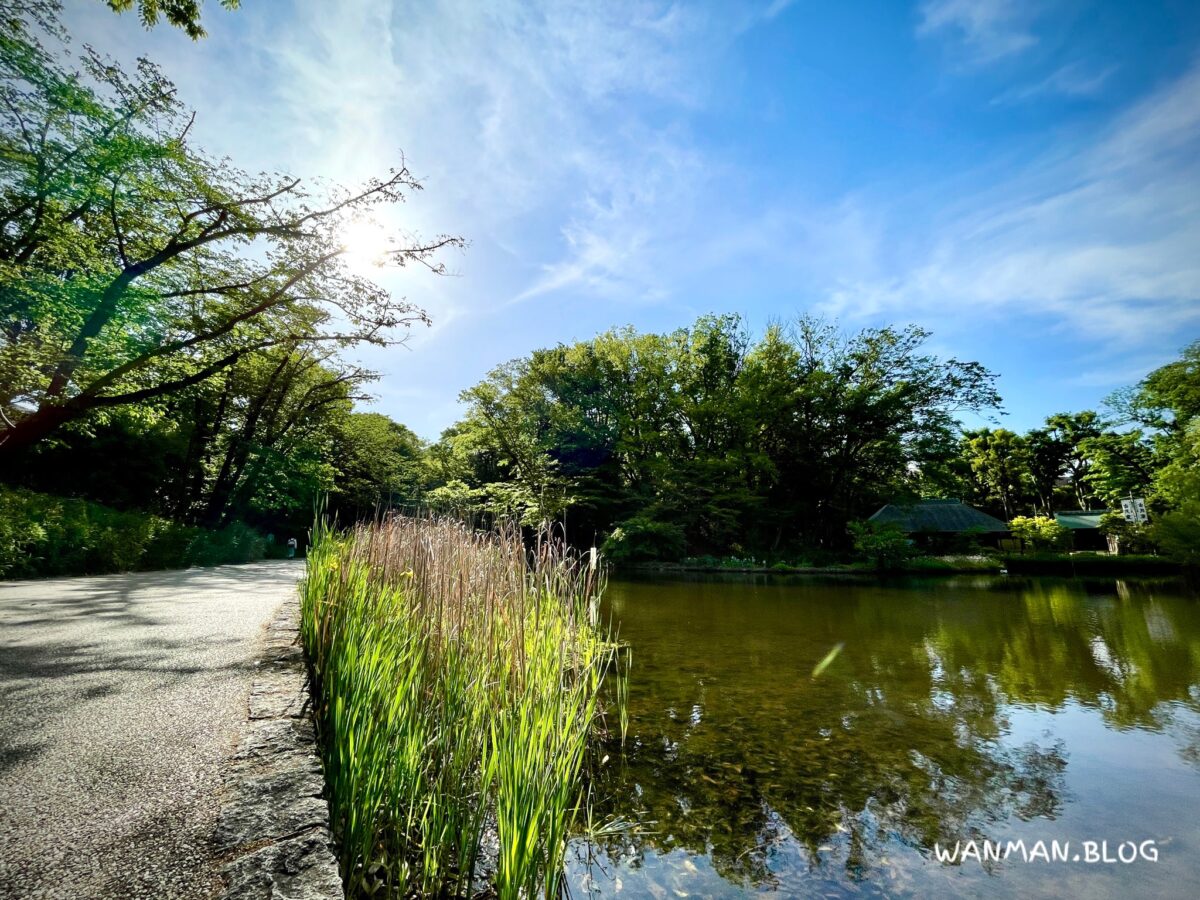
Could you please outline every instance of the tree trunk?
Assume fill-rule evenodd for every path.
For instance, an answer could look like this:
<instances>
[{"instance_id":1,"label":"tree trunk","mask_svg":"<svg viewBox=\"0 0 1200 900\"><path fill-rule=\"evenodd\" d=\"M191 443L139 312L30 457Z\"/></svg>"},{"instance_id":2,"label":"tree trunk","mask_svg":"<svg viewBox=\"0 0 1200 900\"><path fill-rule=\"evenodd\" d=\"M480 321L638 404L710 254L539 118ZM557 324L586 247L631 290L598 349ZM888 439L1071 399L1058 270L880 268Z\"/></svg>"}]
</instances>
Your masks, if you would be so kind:
<instances>
[{"instance_id":1,"label":"tree trunk","mask_svg":"<svg viewBox=\"0 0 1200 900\"><path fill-rule=\"evenodd\" d=\"M20 420L0 435L0 461L11 460L19 453L46 437L62 425L81 416L86 410L72 404L42 406L30 415Z\"/></svg>"}]
</instances>

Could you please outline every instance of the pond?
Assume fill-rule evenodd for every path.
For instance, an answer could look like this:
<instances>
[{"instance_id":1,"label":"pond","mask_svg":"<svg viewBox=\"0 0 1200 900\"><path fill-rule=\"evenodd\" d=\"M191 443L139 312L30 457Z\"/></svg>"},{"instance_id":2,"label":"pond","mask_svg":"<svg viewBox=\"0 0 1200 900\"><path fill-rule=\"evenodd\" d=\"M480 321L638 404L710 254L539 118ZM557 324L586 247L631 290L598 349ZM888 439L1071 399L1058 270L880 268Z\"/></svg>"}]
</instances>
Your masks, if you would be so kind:
<instances>
[{"instance_id":1,"label":"pond","mask_svg":"<svg viewBox=\"0 0 1200 900\"><path fill-rule=\"evenodd\" d=\"M1178 583L1092 582L973 577L888 582L826 578L715 576L688 580L616 579L608 589L606 607L633 656L627 741L593 762L592 822L631 825L571 841L567 879L573 896L738 897L772 892L779 896L1200 897L1200 602ZM956 863L937 858L958 849Z\"/></svg>"}]
</instances>

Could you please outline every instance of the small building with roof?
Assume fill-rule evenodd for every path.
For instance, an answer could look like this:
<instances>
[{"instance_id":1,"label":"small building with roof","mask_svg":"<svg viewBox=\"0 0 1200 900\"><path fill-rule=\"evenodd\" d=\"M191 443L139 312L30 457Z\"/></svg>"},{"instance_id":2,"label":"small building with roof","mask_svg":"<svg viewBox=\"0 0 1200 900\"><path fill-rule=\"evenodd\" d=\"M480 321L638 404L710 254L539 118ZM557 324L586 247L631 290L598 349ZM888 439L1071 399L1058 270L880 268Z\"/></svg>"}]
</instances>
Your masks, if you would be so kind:
<instances>
[{"instance_id":1,"label":"small building with roof","mask_svg":"<svg viewBox=\"0 0 1200 900\"><path fill-rule=\"evenodd\" d=\"M926 544L946 545L974 538L993 544L1008 535L1009 529L1006 523L958 500L938 499L901 503L887 504L870 517L868 521L881 525L894 525L907 535Z\"/></svg>"},{"instance_id":2,"label":"small building with roof","mask_svg":"<svg viewBox=\"0 0 1200 900\"><path fill-rule=\"evenodd\" d=\"M1100 529L1102 517L1107 514L1109 510L1069 510L1065 511L1054 511L1053 516L1055 521L1070 531L1072 539L1071 548L1078 550L1112 550L1107 537Z\"/></svg>"}]
</instances>

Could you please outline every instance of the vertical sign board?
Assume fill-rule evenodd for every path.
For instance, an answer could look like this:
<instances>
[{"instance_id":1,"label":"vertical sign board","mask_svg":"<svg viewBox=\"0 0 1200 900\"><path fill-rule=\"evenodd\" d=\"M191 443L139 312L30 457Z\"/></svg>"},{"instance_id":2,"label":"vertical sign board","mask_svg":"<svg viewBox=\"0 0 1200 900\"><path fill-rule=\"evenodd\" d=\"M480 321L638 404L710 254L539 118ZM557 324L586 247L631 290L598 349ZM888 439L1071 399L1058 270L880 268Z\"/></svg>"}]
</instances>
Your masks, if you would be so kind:
<instances>
[{"instance_id":1,"label":"vertical sign board","mask_svg":"<svg viewBox=\"0 0 1200 900\"><path fill-rule=\"evenodd\" d=\"M1121 500L1121 505L1123 518L1129 522L1144 523L1148 521L1148 515L1144 499L1142 498L1129 498Z\"/></svg>"}]
</instances>

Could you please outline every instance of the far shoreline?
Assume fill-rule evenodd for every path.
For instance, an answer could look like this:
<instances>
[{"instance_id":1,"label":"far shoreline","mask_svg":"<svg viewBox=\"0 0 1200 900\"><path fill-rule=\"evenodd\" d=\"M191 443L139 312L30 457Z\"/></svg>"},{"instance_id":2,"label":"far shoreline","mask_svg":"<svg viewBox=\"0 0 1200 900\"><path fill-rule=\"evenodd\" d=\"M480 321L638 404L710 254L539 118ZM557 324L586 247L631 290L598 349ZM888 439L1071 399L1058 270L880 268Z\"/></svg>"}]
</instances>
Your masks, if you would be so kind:
<instances>
[{"instance_id":1,"label":"far shoreline","mask_svg":"<svg viewBox=\"0 0 1200 900\"><path fill-rule=\"evenodd\" d=\"M1133 556L1115 557L1099 554L1064 554L997 557L918 557L915 563L883 569L870 566L849 564L826 566L791 566L780 564L769 566L722 565L656 562L626 564L613 568L617 574L683 574L807 575L868 577L986 575L1093 577L1159 576L1178 577L1189 573L1182 564L1157 556Z\"/></svg>"}]
</instances>

